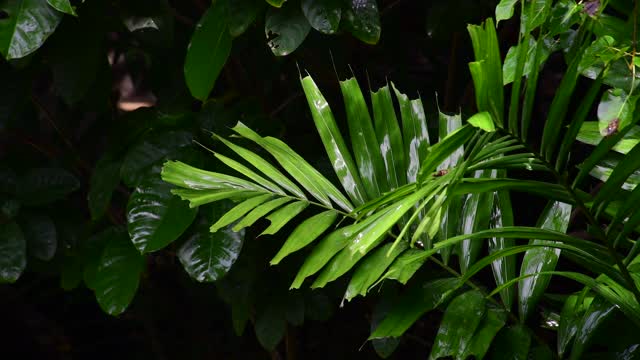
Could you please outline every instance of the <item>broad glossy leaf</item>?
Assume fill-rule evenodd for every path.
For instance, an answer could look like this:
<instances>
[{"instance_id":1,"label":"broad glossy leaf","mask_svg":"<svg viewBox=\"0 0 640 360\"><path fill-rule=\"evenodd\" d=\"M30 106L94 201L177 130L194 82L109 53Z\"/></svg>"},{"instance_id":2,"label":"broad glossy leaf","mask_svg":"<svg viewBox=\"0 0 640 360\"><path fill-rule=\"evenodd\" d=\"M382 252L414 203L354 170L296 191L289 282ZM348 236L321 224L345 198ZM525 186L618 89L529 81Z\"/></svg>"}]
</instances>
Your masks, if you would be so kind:
<instances>
[{"instance_id":1,"label":"broad glossy leaf","mask_svg":"<svg viewBox=\"0 0 640 360\"><path fill-rule=\"evenodd\" d=\"M269 8L266 15L265 26L265 33L269 47L275 56L285 56L295 51L304 40L308 34L311 27L300 7L291 4L280 9Z\"/></svg>"},{"instance_id":2,"label":"broad glossy leaf","mask_svg":"<svg viewBox=\"0 0 640 360\"><path fill-rule=\"evenodd\" d=\"M355 164L339 130L328 103L320 91L311 77L307 76L301 80L302 86L306 96L316 128L325 147L326 152L333 166L335 172L343 187L355 205L361 205L366 200L365 188L362 183ZM375 180L370 178L376 174L372 174L368 178L364 178L367 191L373 185L370 182L376 184ZM347 112L350 116L349 120L350 124L357 119L352 119L349 109ZM378 196L378 193L371 194L367 195L371 198ZM356 148L355 140L352 135L352 146ZM344 102L349 106L352 102L347 103L346 97ZM362 155L356 151L356 157ZM369 118L368 126L371 126ZM363 160L358 158L359 163Z\"/></svg>"},{"instance_id":3,"label":"broad glossy leaf","mask_svg":"<svg viewBox=\"0 0 640 360\"><path fill-rule=\"evenodd\" d=\"M230 53L232 45L232 38L228 30L225 1L216 1L211 6L204 14L197 24L190 41L185 59L184 70L185 81L192 95L196 98L202 101L207 99Z\"/></svg>"},{"instance_id":4,"label":"broad glossy leaf","mask_svg":"<svg viewBox=\"0 0 640 360\"><path fill-rule=\"evenodd\" d=\"M388 85L381 88L376 92L371 92L371 99L374 117L374 125L379 148L387 175L387 182L389 185L389 190L393 190L405 184L405 173L406 167L403 141L390 90Z\"/></svg>"},{"instance_id":5,"label":"broad glossy leaf","mask_svg":"<svg viewBox=\"0 0 640 360\"><path fill-rule=\"evenodd\" d=\"M528 360L529 348L531 341L531 335L528 329L523 324L517 324L503 328L497 335L492 342L492 346L489 358L493 360Z\"/></svg>"},{"instance_id":6,"label":"broad glossy leaf","mask_svg":"<svg viewBox=\"0 0 640 360\"><path fill-rule=\"evenodd\" d=\"M409 99L407 95L401 94L392 82L392 86L399 103L402 121L405 160L404 162L406 167L407 181L409 183L415 182L421 169L421 165L427 157L429 153L429 137L427 129L426 118L422 102L420 98L412 100Z\"/></svg>"},{"instance_id":7,"label":"broad glossy leaf","mask_svg":"<svg viewBox=\"0 0 640 360\"><path fill-rule=\"evenodd\" d=\"M77 15L73 6L71 5L69 0L47 0L47 3L57 10L64 13L71 14L69 15L77 16Z\"/></svg>"},{"instance_id":8,"label":"broad glossy leaf","mask_svg":"<svg viewBox=\"0 0 640 360\"><path fill-rule=\"evenodd\" d=\"M442 320L429 358L434 359L449 356L456 358L464 358L462 355L472 342L473 335L480 324L486 312L485 299L483 295L478 291L473 290L462 294L453 299L449 304L446 309Z\"/></svg>"},{"instance_id":9,"label":"broad glossy leaf","mask_svg":"<svg viewBox=\"0 0 640 360\"><path fill-rule=\"evenodd\" d=\"M185 202L171 193L172 186L155 175L146 179L137 187L130 197L127 206L127 213L128 231L132 242L141 253L152 252L163 248L178 238L194 220L197 210L189 207Z\"/></svg>"},{"instance_id":10,"label":"broad glossy leaf","mask_svg":"<svg viewBox=\"0 0 640 360\"><path fill-rule=\"evenodd\" d=\"M312 242L329 228L335 221L338 214L332 210L328 210L309 218L296 227L292 233L291 233L282 247L270 262L271 266L277 264L286 256L306 246Z\"/></svg>"},{"instance_id":11,"label":"broad glossy leaf","mask_svg":"<svg viewBox=\"0 0 640 360\"><path fill-rule=\"evenodd\" d=\"M469 345L465 348L461 358L465 359L472 355L476 359L482 359L487 352L494 338L504 325L507 319L507 312L503 309L492 307L488 307L486 312L482 320L474 334Z\"/></svg>"},{"instance_id":12,"label":"broad glossy leaf","mask_svg":"<svg viewBox=\"0 0 640 360\"><path fill-rule=\"evenodd\" d=\"M0 283L12 283L18 280L18 279L26 267L27 261L26 253L27 249L26 241L20 228L15 222L0 223Z\"/></svg>"},{"instance_id":13,"label":"broad glossy leaf","mask_svg":"<svg viewBox=\"0 0 640 360\"><path fill-rule=\"evenodd\" d=\"M193 138L191 133L184 131L170 131L147 137L139 143L129 149L123 161L120 173L122 179L127 186L132 187L136 186L148 173L159 172L159 162L179 149L191 145Z\"/></svg>"},{"instance_id":14,"label":"broad glossy leaf","mask_svg":"<svg viewBox=\"0 0 640 360\"><path fill-rule=\"evenodd\" d=\"M58 243L57 231L54 223L49 216L40 214L29 214L24 217L20 223L25 240L26 238L28 252L31 256L44 261L50 261L55 255Z\"/></svg>"},{"instance_id":15,"label":"broad glossy leaf","mask_svg":"<svg viewBox=\"0 0 640 360\"><path fill-rule=\"evenodd\" d=\"M107 210L110 204L112 196L120 181L120 171L122 162L117 160L112 159L107 156L103 156L97 163L92 173L89 188L89 193L87 197L89 209L91 213L91 218L95 220L99 219Z\"/></svg>"},{"instance_id":16,"label":"broad glossy leaf","mask_svg":"<svg viewBox=\"0 0 640 360\"><path fill-rule=\"evenodd\" d=\"M349 31L358 39L368 44L375 44L379 41L381 30L380 21L380 17L376 0L346 0L346 7L343 14L343 20L348 31Z\"/></svg>"},{"instance_id":17,"label":"broad glossy leaf","mask_svg":"<svg viewBox=\"0 0 640 360\"><path fill-rule=\"evenodd\" d=\"M256 154L232 143L216 135L215 138L221 141L242 158L251 164L283 188L301 199L306 199L305 193L271 164Z\"/></svg>"},{"instance_id":18,"label":"broad glossy leaf","mask_svg":"<svg viewBox=\"0 0 640 360\"><path fill-rule=\"evenodd\" d=\"M215 232L210 232L208 224L212 220L223 215L230 208L219 203L214 205L212 212L205 210L205 214L209 214L198 225L196 230L180 248L178 252L178 257L184 268L191 277L200 282L212 282L217 280L224 276L231 268L239 256L243 243L245 231L241 230L237 232L231 229L230 225Z\"/></svg>"},{"instance_id":19,"label":"broad glossy leaf","mask_svg":"<svg viewBox=\"0 0 640 360\"><path fill-rule=\"evenodd\" d=\"M575 340L573 343L570 359L572 360L576 360L581 358L590 342L597 329L608 319L612 317L616 309L616 305L610 303L600 297L596 297L590 305L584 314L576 325Z\"/></svg>"},{"instance_id":20,"label":"broad glossy leaf","mask_svg":"<svg viewBox=\"0 0 640 360\"><path fill-rule=\"evenodd\" d=\"M392 243L385 244L374 251L361 263L355 271L348 285L344 298L349 301L359 295L365 296L370 288L380 277L384 272L402 252L407 249L408 245L405 240L397 245L392 251Z\"/></svg>"},{"instance_id":21,"label":"broad glossy leaf","mask_svg":"<svg viewBox=\"0 0 640 360\"><path fill-rule=\"evenodd\" d=\"M507 20L513 17L514 11L514 7L518 0L501 0L499 4L496 7L495 11L496 25L503 20Z\"/></svg>"},{"instance_id":22,"label":"broad glossy leaf","mask_svg":"<svg viewBox=\"0 0 640 360\"><path fill-rule=\"evenodd\" d=\"M23 175L18 184L18 197L22 205L33 206L45 205L61 199L80 188L80 184L77 178L66 170L59 168L35 168Z\"/></svg>"},{"instance_id":23,"label":"broad glossy leaf","mask_svg":"<svg viewBox=\"0 0 640 360\"><path fill-rule=\"evenodd\" d=\"M233 226L233 230L238 231L246 227L250 226L256 221L269 213L274 210L293 200L289 198L279 198L264 203L258 206L252 210L243 218L237 223Z\"/></svg>"},{"instance_id":24,"label":"broad glossy leaf","mask_svg":"<svg viewBox=\"0 0 640 360\"><path fill-rule=\"evenodd\" d=\"M6 60L25 57L35 51L44 44L47 39L55 30L62 18L62 13L57 11L47 3L47 0L13 0L0 2L0 10L8 15L0 21L0 52Z\"/></svg>"},{"instance_id":25,"label":"broad glossy leaf","mask_svg":"<svg viewBox=\"0 0 640 360\"><path fill-rule=\"evenodd\" d=\"M598 117L598 127L600 132L603 136L607 136L614 132L624 128L632 122L637 96L630 96L621 89L610 89L603 94L599 104L597 113Z\"/></svg>"},{"instance_id":26,"label":"broad glossy leaf","mask_svg":"<svg viewBox=\"0 0 640 360\"><path fill-rule=\"evenodd\" d=\"M351 142L358 168L368 199L373 199L377 197L389 187L386 181L387 177L383 160L378 145L371 118L363 95L355 77L340 82L340 85L346 110Z\"/></svg>"},{"instance_id":27,"label":"broad glossy leaf","mask_svg":"<svg viewBox=\"0 0 640 360\"><path fill-rule=\"evenodd\" d=\"M239 219L253 209L272 198L274 196L270 194L265 194L250 198L237 205L233 208L220 217L210 228L210 232L215 232L222 228L231 224Z\"/></svg>"},{"instance_id":28,"label":"broad glossy leaf","mask_svg":"<svg viewBox=\"0 0 640 360\"><path fill-rule=\"evenodd\" d=\"M302 0L301 3L302 10L310 25L315 29L326 34L332 34L337 31L341 18L342 11L338 0L325 0L321 1L311 0Z\"/></svg>"},{"instance_id":29,"label":"broad glossy leaf","mask_svg":"<svg viewBox=\"0 0 640 360\"><path fill-rule=\"evenodd\" d=\"M560 316L560 322L558 330L558 340L557 344L558 350L558 355L562 358L578 329L579 322L593 300L593 297L588 297L583 293L579 293L568 297L565 301Z\"/></svg>"},{"instance_id":30,"label":"broad glossy leaf","mask_svg":"<svg viewBox=\"0 0 640 360\"><path fill-rule=\"evenodd\" d=\"M228 25L231 36L236 37L244 33L255 20L257 16L265 7L265 2L262 0L230 0L227 2L228 14Z\"/></svg>"},{"instance_id":31,"label":"broad glossy leaf","mask_svg":"<svg viewBox=\"0 0 640 360\"><path fill-rule=\"evenodd\" d=\"M308 202L304 201L298 201L287 205L270 214L267 218L271 223L269 227L260 234L262 235L271 235L277 232L292 219L303 211L309 204Z\"/></svg>"},{"instance_id":32,"label":"broad glossy leaf","mask_svg":"<svg viewBox=\"0 0 640 360\"><path fill-rule=\"evenodd\" d=\"M128 238L125 232L117 232L109 241L102 254L95 280L95 294L99 305L105 312L111 315L116 316L124 312L131 302L136 294L139 283L140 276L144 269L145 265L145 259L136 249Z\"/></svg>"},{"instance_id":33,"label":"broad glossy leaf","mask_svg":"<svg viewBox=\"0 0 640 360\"><path fill-rule=\"evenodd\" d=\"M598 145L604 137L599 130L599 123L595 121L588 121L583 123L577 136L578 141L591 145ZM616 145L611 149L622 154L626 154L636 145L640 142L640 126L633 126Z\"/></svg>"},{"instance_id":34,"label":"broad glossy leaf","mask_svg":"<svg viewBox=\"0 0 640 360\"><path fill-rule=\"evenodd\" d=\"M269 152L283 167L286 170L317 199L323 204L327 206L331 206L329 198L346 211L350 211L354 208L349 201L340 191L299 155L293 151L290 147L280 140L270 137L263 138L240 122L232 129L242 136L255 142Z\"/></svg>"},{"instance_id":35,"label":"broad glossy leaf","mask_svg":"<svg viewBox=\"0 0 640 360\"><path fill-rule=\"evenodd\" d=\"M392 309L379 324L370 336L368 340L389 337L398 337L405 333L419 318L427 312L434 309L441 304L447 301L457 287L458 281L454 278L447 278L443 279L439 279L424 283L417 284L409 289Z\"/></svg>"},{"instance_id":36,"label":"broad glossy leaf","mask_svg":"<svg viewBox=\"0 0 640 360\"><path fill-rule=\"evenodd\" d=\"M549 276L542 276L536 275L521 280L518 286L519 296L519 313L522 320L527 319L533 312L537 303L538 303L545 291L551 279ZM536 248L526 252L521 265L520 276L533 274L544 271L550 271L555 269L560 253L560 249L548 248ZM571 205L559 202L550 202L538 221L541 229L547 229L564 233L567 229L572 209ZM544 244L545 242L541 240L533 240L533 243Z\"/></svg>"}]
</instances>

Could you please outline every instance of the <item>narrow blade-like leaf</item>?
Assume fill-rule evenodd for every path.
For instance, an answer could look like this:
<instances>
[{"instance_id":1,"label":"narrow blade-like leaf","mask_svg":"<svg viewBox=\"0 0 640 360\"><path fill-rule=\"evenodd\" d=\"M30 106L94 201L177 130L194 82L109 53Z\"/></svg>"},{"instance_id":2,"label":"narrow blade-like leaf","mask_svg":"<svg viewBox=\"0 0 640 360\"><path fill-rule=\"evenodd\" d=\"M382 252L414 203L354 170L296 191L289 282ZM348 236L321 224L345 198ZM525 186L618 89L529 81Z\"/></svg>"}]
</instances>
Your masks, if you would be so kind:
<instances>
[{"instance_id":1,"label":"narrow blade-like leaf","mask_svg":"<svg viewBox=\"0 0 640 360\"><path fill-rule=\"evenodd\" d=\"M343 187L355 205L360 205L364 203L366 195L364 191L366 188L362 183L354 162L339 130L328 103L310 76L306 76L301 81L316 128L325 147L326 152ZM371 179L365 179L365 183L368 188L370 184ZM374 197L379 194L369 195L367 196Z\"/></svg>"},{"instance_id":2,"label":"narrow blade-like leaf","mask_svg":"<svg viewBox=\"0 0 640 360\"><path fill-rule=\"evenodd\" d=\"M418 176L418 172L423 161L428 156L429 142L429 137L427 129L426 118L422 102L420 98L411 101L408 96L402 93L391 83L399 103L402 120L402 129L403 134L406 174L408 183L415 182Z\"/></svg>"},{"instance_id":3,"label":"narrow blade-like leaf","mask_svg":"<svg viewBox=\"0 0 640 360\"><path fill-rule=\"evenodd\" d=\"M519 295L519 309L520 317L523 321L530 316L544 293L551 279L549 276L532 276L524 279L520 282L518 287ZM560 255L560 250L551 248L540 248L527 251L523 259L520 272L520 276L534 274L543 271L549 271L554 270ZM540 228L563 232L567 230L568 225L571 213L571 205L559 202L551 202L542 214L539 220ZM545 243L541 240L534 240L534 243Z\"/></svg>"},{"instance_id":4,"label":"narrow blade-like leaf","mask_svg":"<svg viewBox=\"0 0 640 360\"><path fill-rule=\"evenodd\" d=\"M377 197L388 188L386 173L382 156L378 148L378 144L369 112L361 90L355 77L340 82L341 89L346 110L351 142L361 178L369 200Z\"/></svg>"},{"instance_id":5,"label":"narrow blade-like leaf","mask_svg":"<svg viewBox=\"0 0 640 360\"><path fill-rule=\"evenodd\" d=\"M332 210L328 210L312 217L306 220L296 227L282 247L270 262L271 265L276 265L286 256L306 246L312 242L332 225L335 221L338 213Z\"/></svg>"},{"instance_id":6,"label":"narrow blade-like leaf","mask_svg":"<svg viewBox=\"0 0 640 360\"><path fill-rule=\"evenodd\" d=\"M379 148L387 175L387 181L389 185L389 190L393 190L405 184L406 180L404 175L406 167L403 141L398 120L396 116L389 86L381 87L377 92L371 92L371 98L374 115L374 122Z\"/></svg>"}]
</instances>

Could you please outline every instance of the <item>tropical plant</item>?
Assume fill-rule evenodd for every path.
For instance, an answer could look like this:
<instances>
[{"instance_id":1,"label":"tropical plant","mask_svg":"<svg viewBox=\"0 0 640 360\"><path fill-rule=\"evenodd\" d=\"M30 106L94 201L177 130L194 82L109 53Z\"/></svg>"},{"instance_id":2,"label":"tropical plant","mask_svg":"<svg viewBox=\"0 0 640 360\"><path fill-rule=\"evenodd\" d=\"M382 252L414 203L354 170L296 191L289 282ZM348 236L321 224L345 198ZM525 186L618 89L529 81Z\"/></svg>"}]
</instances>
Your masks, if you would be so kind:
<instances>
[{"instance_id":1,"label":"tropical plant","mask_svg":"<svg viewBox=\"0 0 640 360\"><path fill-rule=\"evenodd\" d=\"M290 288L297 289L310 277L312 288L321 288L353 271L343 297L348 301L392 280L409 285L394 305L378 316L370 338L389 351L398 343L388 339L399 337L425 312L441 307L445 311L429 357L482 358L491 350L491 358L551 358L550 343L540 333L536 314L541 308L544 326L557 331L557 356L580 358L607 321L623 316L618 331L640 327L639 246L633 239L640 221L636 173L640 169L635 106L637 4L631 8L622 1L603 2L541 1L520 2L520 40L502 63L495 23L489 18L482 26L469 25L476 60L468 65L473 79L478 113L463 121L461 115L439 114L438 141L432 144L421 99L411 100L392 85L371 93L372 117L356 79L340 81L351 145L346 143L327 101L309 75L300 79L314 121L342 190L280 139L259 135L240 122L232 129L237 136L262 148L275 162L216 133L212 136L244 162L212 150L215 157L236 172L230 174L203 170L179 161L166 162L161 177L178 188L171 191L194 207L229 199L238 204L214 221L209 230L215 233L226 226L237 232L265 217L271 223L261 235L276 234L295 217L304 216L269 263L276 265L295 251L309 251ZM543 122L534 111L538 78L550 54L560 49L568 65L538 135L534 126ZM548 201L535 226L516 225L515 216L530 205L511 201L512 192L540 196ZM631 354L637 351L636 341L623 336L610 344L610 353ZM548 289L552 280L569 279L585 288L555 294ZM497 22L512 17L517 0L502 0L496 10ZM597 108L598 123L587 121L604 84L614 87L604 91ZM603 182L591 193L586 181L589 173ZM580 75L593 79L580 100L577 85L587 82ZM605 12L607 4L616 10L630 15L622 19ZM597 146L587 152L576 144L576 139ZM555 270L561 258L571 264L567 269ZM300 215L308 206L317 210L312 216ZM481 274L489 266L494 280ZM504 85L510 83L510 98L506 99ZM392 91L400 111L395 113Z\"/></svg>"}]
</instances>

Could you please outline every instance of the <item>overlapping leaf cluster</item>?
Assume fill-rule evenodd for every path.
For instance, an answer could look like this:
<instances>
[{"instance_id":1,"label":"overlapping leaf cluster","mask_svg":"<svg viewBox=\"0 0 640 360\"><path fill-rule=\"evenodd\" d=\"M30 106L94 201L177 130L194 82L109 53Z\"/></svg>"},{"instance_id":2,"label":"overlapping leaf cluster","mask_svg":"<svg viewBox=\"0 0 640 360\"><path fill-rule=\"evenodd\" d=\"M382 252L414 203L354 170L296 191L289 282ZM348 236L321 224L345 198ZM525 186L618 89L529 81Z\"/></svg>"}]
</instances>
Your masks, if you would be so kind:
<instances>
[{"instance_id":1,"label":"overlapping leaf cluster","mask_svg":"<svg viewBox=\"0 0 640 360\"><path fill-rule=\"evenodd\" d=\"M315 206L321 212L306 219L292 232L271 262L276 265L287 255L315 243L291 286L298 289L308 277L314 277L310 287L322 287L352 271L344 299L362 295L386 279L406 283L430 260L453 275L411 287L372 332L371 339L401 336L424 312L447 305L430 357L497 356L506 350L512 359L551 353L547 344L531 337L538 328L530 321L542 302L551 279L567 278L585 286L584 290L568 297L562 310L558 331L558 354L578 358L593 339L593 318L598 326L618 310L635 326L640 325L640 302L637 243L631 239L640 223L636 202L639 147L635 138L635 50L628 35L613 41L608 24L627 26L637 20L632 10L626 20L607 15L599 2L547 1L520 1L521 26L519 44L510 50L503 67L494 22L469 27L476 60L470 64L479 112L463 124L460 116L439 115L439 141L431 146L422 101L410 99L395 89L400 122L388 86L371 94L372 116L355 78L341 82L350 139L350 149L338 128L330 107L309 76L301 80L315 123L344 194L281 140L256 134L241 123L232 130L263 148L280 166L284 174L263 157L219 138L249 163L245 165L226 158L220 158L240 175L234 176L200 170L182 163L165 163L163 178L181 188L173 192L195 206L223 199L235 199L239 204L212 225L212 231L238 220L243 227L266 215L271 222L270 233L302 212L297 207ZM540 140L531 135L539 74L551 52L562 50L568 66L548 112ZM524 192L549 199L536 227L514 226L513 212L519 208L510 202L510 191ZM495 281L489 294L475 283L474 276L484 268L491 267ZM589 238L565 234L578 213L588 225ZM577 139L597 146L582 162L571 161ZM498 21L512 17L517 1L502 1L496 11ZM581 100L574 97L581 74L594 80ZM604 83L615 88L604 91L597 110L598 123L586 121ZM604 182L596 193L587 193L583 184L590 173ZM584 271L555 271L560 255ZM528 180L540 171L546 174L550 181ZM505 99L503 85L510 83L511 98ZM524 171L532 174L526 178L512 177ZM453 268L452 254L456 255L459 271ZM516 303L518 316L508 317ZM625 5L612 1L612 7ZM521 261L514 255L524 253Z\"/></svg>"}]
</instances>

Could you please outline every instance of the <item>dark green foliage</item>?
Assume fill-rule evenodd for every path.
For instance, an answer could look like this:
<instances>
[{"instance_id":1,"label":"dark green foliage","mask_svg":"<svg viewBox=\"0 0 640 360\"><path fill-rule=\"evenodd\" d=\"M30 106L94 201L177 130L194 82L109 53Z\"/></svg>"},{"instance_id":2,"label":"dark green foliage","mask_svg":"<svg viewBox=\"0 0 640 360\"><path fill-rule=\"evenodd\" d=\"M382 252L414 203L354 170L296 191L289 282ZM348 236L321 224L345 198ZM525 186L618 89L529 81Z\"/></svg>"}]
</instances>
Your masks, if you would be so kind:
<instances>
[{"instance_id":1,"label":"dark green foliage","mask_svg":"<svg viewBox=\"0 0 640 360\"><path fill-rule=\"evenodd\" d=\"M47 297L53 283L67 292L68 306L86 302L123 322L132 321L149 336L154 358L168 357L162 352L201 359L230 351L254 358L253 347L266 349L273 358L320 353L335 359L369 341L364 356L476 359L626 358L638 355L636 334L640 325L639 162L637 25L638 1L535 0L398 2L390 0L308 0L120 1L19 0L0 2L0 141L0 296L6 309L19 308L36 294ZM334 80L350 61L357 72ZM173 312L180 315L169 325L155 319ZM186 348L190 344L215 343L220 349ZM404 65L405 57L418 59L420 71ZM61 354L73 347L64 344L54 347ZM356 319L333 321L347 312ZM186 335L171 338L167 329ZM322 336L310 331L325 326Z\"/></svg>"}]
</instances>

